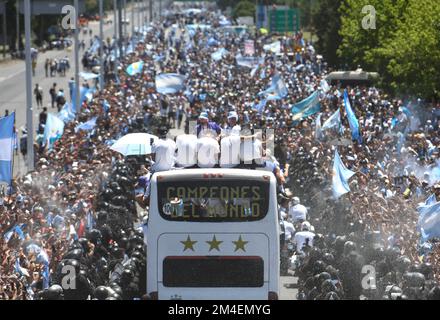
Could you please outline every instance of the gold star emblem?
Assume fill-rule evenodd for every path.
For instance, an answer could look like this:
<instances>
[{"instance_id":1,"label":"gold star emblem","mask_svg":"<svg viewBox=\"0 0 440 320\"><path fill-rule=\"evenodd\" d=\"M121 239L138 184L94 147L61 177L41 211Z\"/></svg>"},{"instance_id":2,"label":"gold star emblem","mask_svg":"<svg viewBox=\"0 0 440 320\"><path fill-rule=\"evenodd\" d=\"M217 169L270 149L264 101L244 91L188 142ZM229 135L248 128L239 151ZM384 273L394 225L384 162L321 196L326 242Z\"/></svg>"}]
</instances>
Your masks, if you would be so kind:
<instances>
[{"instance_id":1,"label":"gold star emblem","mask_svg":"<svg viewBox=\"0 0 440 320\"><path fill-rule=\"evenodd\" d=\"M212 241L206 241L210 246L209 251L214 250L212 249L217 249L215 250L220 251L219 246L223 241L218 241L215 236L214 234Z\"/></svg>"},{"instance_id":2,"label":"gold star emblem","mask_svg":"<svg viewBox=\"0 0 440 320\"><path fill-rule=\"evenodd\" d=\"M197 244L197 241L191 241L190 237L188 234L186 241L180 241L184 246L183 252L184 251L188 250L186 249L192 249L190 250L194 251L194 248L193 247L196 242Z\"/></svg>"},{"instance_id":3,"label":"gold star emblem","mask_svg":"<svg viewBox=\"0 0 440 320\"><path fill-rule=\"evenodd\" d=\"M243 241L242 237L241 236L240 234L238 241L232 241L235 245L236 247L234 252L239 251L237 250L242 249L244 252L245 250L245 245L250 241Z\"/></svg>"}]
</instances>

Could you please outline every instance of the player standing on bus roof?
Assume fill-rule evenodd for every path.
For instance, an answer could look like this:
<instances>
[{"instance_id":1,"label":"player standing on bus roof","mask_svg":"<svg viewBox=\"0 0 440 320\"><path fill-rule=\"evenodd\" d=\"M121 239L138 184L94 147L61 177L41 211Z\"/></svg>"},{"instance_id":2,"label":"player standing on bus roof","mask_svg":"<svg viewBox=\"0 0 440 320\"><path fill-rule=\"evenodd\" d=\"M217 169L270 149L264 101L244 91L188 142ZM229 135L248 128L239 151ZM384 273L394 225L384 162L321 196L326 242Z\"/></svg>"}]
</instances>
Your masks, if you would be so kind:
<instances>
[{"instance_id":1,"label":"player standing on bus roof","mask_svg":"<svg viewBox=\"0 0 440 320\"><path fill-rule=\"evenodd\" d=\"M155 141L152 146L152 159L154 163L151 167L152 172L166 171L172 169L174 166L175 160L174 156L176 148L176 143L172 140L167 138L167 134L168 130L164 127L159 128L159 138L161 139Z\"/></svg>"},{"instance_id":2,"label":"player standing on bus roof","mask_svg":"<svg viewBox=\"0 0 440 320\"><path fill-rule=\"evenodd\" d=\"M194 135L187 134L183 134L176 137L176 148L177 146L176 155L176 162L178 166L186 168L193 167L197 164L197 137Z\"/></svg>"},{"instance_id":3,"label":"player standing on bus roof","mask_svg":"<svg viewBox=\"0 0 440 320\"><path fill-rule=\"evenodd\" d=\"M222 129L222 136L240 136L241 127L238 123L238 116L237 112L233 111L230 111L228 115L228 123L224 129Z\"/></svg>"},{"instance_id":4,"label":"player standing on bus roof","mask_svg":"<svg viewBox=\"0 0 440 320\"><path fill-rule=\"evenodd\" d=\"M207 112L202 112L199 117L199 123L196 128L197 132L197 137L200 138L208 136L210 137L217 138L221 133L221 128L217 123L210 121L209 120L209 116Z\"/></svg>"}]
</instances>

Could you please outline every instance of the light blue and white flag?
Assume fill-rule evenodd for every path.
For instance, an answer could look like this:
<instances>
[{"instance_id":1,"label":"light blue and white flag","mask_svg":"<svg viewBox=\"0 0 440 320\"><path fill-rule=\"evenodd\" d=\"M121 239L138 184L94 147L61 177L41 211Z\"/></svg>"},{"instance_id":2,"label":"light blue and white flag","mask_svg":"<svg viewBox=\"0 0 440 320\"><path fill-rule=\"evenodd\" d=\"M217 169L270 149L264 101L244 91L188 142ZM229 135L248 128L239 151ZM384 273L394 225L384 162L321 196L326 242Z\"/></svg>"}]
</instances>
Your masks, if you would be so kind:
<instances>
[{"instance_id":1,"label":"light blue and white flag","mask_svg":"<svg viewBox=\"0 0 440 320\"><path fill-rule=\"evenodd\" d=\"M75 127L75 131L76 133L80 131L81 130L85 131L89 131L93 130L96 126L97 117L94 117L88 121L80 124Z\"/></svg>"},{"instance_id":2,"label":"light blue and white flag","mask_svg":"<svg viewBox=\"0 0 440 320\"><path fill-rule=\"evenodd\" d=\"M281 43L280 41L276 41L270 44L267 44L263 46L263 50L273 52L271 53L276 53L276 54L280 53L281 49Z\"/></svg>"},{"instance_id":3,"label":"light blue and white flag","mask_svg":"<svg viewBox=\"0 0 440 320\"><path fill-rule=\"evenodd\" d=\"M347 91L345 89L344 94L344 103L347 116L351 130L352 134L352 139L358 141L358 143L362 143L362 137L360 134L358 121L351 107Z\"/></svg>"},{"instance_id":4,"label":"light blue and white flag","mask_svg":"<svg viewBox=\"0 0 440 320\"><path fill-rule=\"evenodd\" d=\"M421 242L423 243L430 239L437 237L440 237L440 201L437 202L434 195L431 195L427 200L424 205L418 207L419 214L418 227L421 233Z\"/></svg>"},{"instance_id":5,"label":"light blue and white flag","mask_svg":"<svg viewBox=\"0 0 440 320\"><path fill-rule=\"evenodd\" d=\"M43 146L48 146L49 151L50 150L55 142L59 139L60 139L63 133L64 129L64 122L54 114L50 113L48 113L44 132L43 141Z\"/></svg>"},{"instance_id":6,"label":"light blue and white flag","mask_svg":"<svg viewBox=\"0 0 440 320\"><path fill-rule=\"evenodd\" d=\"M286 86L283 80L279 74L278 73L273 76L272 81L270 87L263 91L258 94L259 95L265 95L267 100L269 101L274 100L279 100L284 98L288 95L288 91Z\"/></svg>"},{"instance_id":7,"label":"light blue and white flag","mask_svg":"<svg viewBox=\"0 0 440 320\"><path fill-rule=\"evenodd\" d=\"M238 66L241 66L251 68L258 67L259 63L260 60L258 58L254 57L245 57L240 54L237 54L235 58L236 58L236 62Z\"/></svg>"},{"instance_id":8,"label":"light blue and white flag","mask_svg":"<svg viewBox=\"0 0 440 320\"><path fill-rule=\"evenodd\" d=\"M86 80L94 79L99 77L99 74L97 74L89 72L80 72L80 78L81 76L84 80L88 81Z\"/></svg>"},{"instance_id":9,"label":"light blue and white flag","mask_svg":"<svg viewBox=\"0 0 440 320\"><path fill-rule=\"evenodd\" d=\"M180 74L172 73L164 73L166 74L161 74L157 76L156 75L155 81L156 87L156 91L162 94L173 94L178 92L179 91L184 89L185 76Z\"/></svg>"},{"instance_id":10,"label":"light blue and white flag","mask_svg":"<svg viewBox=\"0 0 440 320\"><path fill-rule=\"evenodd\" d=\"M343 128L340 115L340 111L338 107L338 110L331 116L326 120L322 126L322 129L323 131L329 129L336 129L341 135L343 132Z\"/></svg>"},{"instance_id":11,"label":"light blue and white flag","mask_svg":"<svg viewBox=\"0 0 440 320\"><path fill-rule=\"evenodd\" d=\"M319 95L317 91L311 95L307 98L300 102L292 106L291 112L294 114L292 118L293 121L297 121L309 116L310 116L320 111L320 106Z\"/></svg>"},{"instance_id":12,"label":"light blue and white flag","mask_svg":"<svg viewBox=\"0 0 440 320\"><path fill-rule=\"evenodd\" d=\"M220 61L223 57L223 56L227 54L228 52L225 48L221 48L211 54L211 58L215 61Z\"/></svg>"},{"instance_id":13,"label":"light blue and white flag","mask_svg":"<svg viewBox=\"0 0 440 320\"><path fill-rule=\"evenodd\" d=\"M5 182L10 185L12 180L13 158L14 136L14 131L15 113L13 113L6 117L0 118L0 181Z\"/></svg>"},{"instance_id":14,"label":"light blue and white flag","mask_svg":"<svg viewBox=\"0 0 440 320\"><path fill-rule=\"evenodd\" d=\"M64 123L66 123L72 121L74 118L75 120L75 115L72 110L72 104L66 102L60 112L59 111L57 117L64 121Z\"/></svg>"},{"instance_id":15,"label":"light blue and white flag","mask_svg":"<svg viewBox=\"0 0 440 320\"><path fill-rule=\"evenodd\" d=\"M333 196L336 200L341 196L350 191L348 180L356 173L346 168L341 159L336 148L335 153L332 174L332 188Z\"/></svg>"},{"instance_id":16,"label":"light blue and white flag","mask_svg":"<svg viewBox=\"0 0 440 320\"><path fill-rule=\"evenodd\" d=\"M82 105L86 98L86 95L89 89L83 86L81 86L80 89L80 93L79 106L83 106ZM76 89L74 84L73 88L72 101L72 111L75 115L80 108L76 106Z\"/></svg>"},{"instance_id":17,"label":"light blue and white flag","mask_svg":"<svg viewBox=\"0 0 440 320\"><path fill-rule=\"evenodd\" d=\"M266 105L267 101L266 99L261 99L261 100L255 107L258 113L258 114L262 114L263 111Z\"/></svg>"},{"instance_id":18,"label":"light blue and white flag","mask_svg":"<svg viewBox=\"0 0 440 320\"><path fill-rule=\"evenodd\" d=\"M326 80L324 79L322 79L320 83L320 86L323 93L327 93L330 89L330 87Z\"/></svg>"},{"instance_id":19,"label":"light blue and white flag","mask_svg":"<svg viewBox=\"0 0 440 320\"><path fill-rule=\"evenodd\" d=\"M126 69L127 74L128 74L131 76L135 75L141 72L142 72L143 66L144 66L144 62L143 61L140 61L133 63L129 65Z\"/></svg>"}]
</instances>

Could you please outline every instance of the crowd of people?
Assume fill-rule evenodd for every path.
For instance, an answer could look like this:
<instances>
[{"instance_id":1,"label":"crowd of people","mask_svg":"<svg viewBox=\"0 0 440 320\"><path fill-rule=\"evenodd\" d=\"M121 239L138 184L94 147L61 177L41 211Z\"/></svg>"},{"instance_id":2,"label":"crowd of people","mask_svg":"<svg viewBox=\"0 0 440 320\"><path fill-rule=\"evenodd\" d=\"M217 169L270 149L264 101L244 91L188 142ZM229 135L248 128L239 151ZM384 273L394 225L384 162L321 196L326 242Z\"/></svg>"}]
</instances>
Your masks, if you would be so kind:
<instances>
[{"instance_id":1,"label":"crowd of people","mask_svg":"<svg viewBox=\"0 0 440 320\"><path fill-rule=\"evenodd\" d=\"M0 247L2 259L0 263L0 299L145 299L145 249L141 223L146 211L136 209L135 187L150 165L138 157L124 157L108 148L115 140L130 132L163 133L163 125L180 127L185 118L185 132L190 133L191 121L198 121L200 127L219 133L232 131L236 123L247 130L273 129L275 140L274 154L264 153L265 159L272 159L280 188L279 200L285 239L296 244L295 272L299 278L299 299L440 299L438 262L440 251L434 240L421 243L417 225L417 205L434 193L440 201L439 146L440 105L416 100L392 98L377 88L364 86L348 87L347 92L361 128L362 140L352 140L343 100L343 88L337 85L325 88L322 81L330 70L324 60L299 32L294 36L273 36L251 31L238 32L222 27L227 19L210 4L200 13L170 13L153 22L132 40L133 50L119 59L118 74L109 78L114 66L106 68L106 86L84 102L76 119L66 123L62 137L49 148L36 144L36 170L13 181L12 190L0 199ZM337 200L332 198L331 185L333 156L336 148L347 167L357 173L350 181L351 191ZM162 73L178 73L186 76L185 89L171 95L159 94L155 88L155 77ZM320 113L297 119L291 111L293 105L307 98L317 90L320 94ZM266 101L259 93L266 89L276 74L282 78L289 92L286 97ZM254 40L254 57L263 58L251 67L237 64L237 54L245 56L244 45L245 40ZM316 135L317 118L324 122L339 109L342 121L341 127ZM375 268L375 285L363 286L364 269L367 264ZM142 72L130 76L125 71L128 66L140 60L144 62ZM83 131L77 127L95 117L96 125ZM280 48L274 52L264 46L279 40ZM115 43L105 47L107 57L116 52ZM226 50L220 59L214 59L212 54L222 48ZM68 281L77 281L76 289L69 288ZM69 266L76 270L69 279Z\"/></svg>"}]
</instances>

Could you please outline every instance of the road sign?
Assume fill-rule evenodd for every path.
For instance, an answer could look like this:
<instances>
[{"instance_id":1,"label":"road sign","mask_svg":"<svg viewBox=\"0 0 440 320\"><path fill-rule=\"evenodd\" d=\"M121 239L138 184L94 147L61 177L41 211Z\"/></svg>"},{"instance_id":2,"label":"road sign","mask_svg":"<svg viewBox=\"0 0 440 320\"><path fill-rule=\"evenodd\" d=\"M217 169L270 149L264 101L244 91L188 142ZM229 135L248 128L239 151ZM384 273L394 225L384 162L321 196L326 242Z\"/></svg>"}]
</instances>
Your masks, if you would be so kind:
<instances>
[{"instance_id":1,"label":"road sign","mask_svg":"<svg viewBox=\"0 0 440 320\"><path fill-rule=\"evenodd\" d=\"M69 0L31 0L31 14L34 15L45 14L62 15L62 9L65 5L69 5L73 6L73 1ZM85 0L79 0L79 13L85 12ZM24 4L23 0L20 0L20 13L24 14Z\"/></svg>"},{"instance_id":2,"label":"road sign","mask_svg":"<svg viewBox=\"0 0 440 320\"><path fill-rule=\"evenodd\" d=\"M275 9L269 11L269 24L271 32L281 32L279 33L288 32L298 32L300 28L300 18L298 9Z\"/></svg>"}]
</instances>

